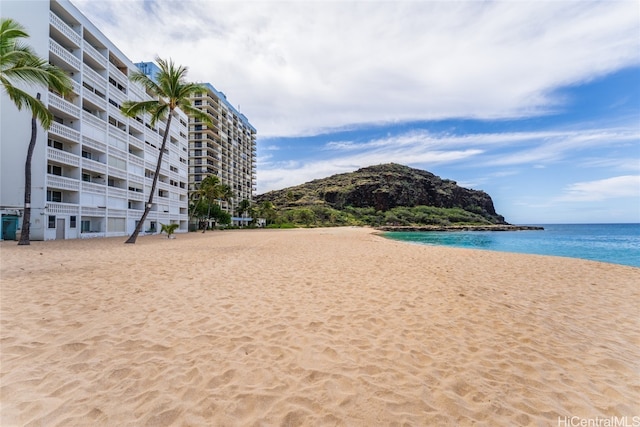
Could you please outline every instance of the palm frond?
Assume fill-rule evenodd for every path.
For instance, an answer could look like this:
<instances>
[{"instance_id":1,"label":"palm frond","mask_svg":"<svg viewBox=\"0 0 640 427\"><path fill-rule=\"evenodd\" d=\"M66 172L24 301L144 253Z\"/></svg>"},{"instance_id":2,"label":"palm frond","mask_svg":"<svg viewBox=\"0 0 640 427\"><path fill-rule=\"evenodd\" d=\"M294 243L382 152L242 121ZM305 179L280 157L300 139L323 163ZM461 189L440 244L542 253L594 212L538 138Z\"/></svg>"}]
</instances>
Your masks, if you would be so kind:
<instances>
[{"instance_id":1,"label":"palm frond","mask_svg":"<svg viewBox=\"0 0 640 427\"><path fill-rule=\"evenodd\" d=\"M158 104L159 104L157 100L150 100L146 101L125 101L121 106L121 111L125 116L130 117L135 117L141 115L145 113L151 113L158 108Z\"/></svg>"},{"instance_id":2,"label":"palm frond","mask_svg":"<svg viewBox=\"0 0 640 427\"><path fill-rule=\"evenodd\" d=\"M53 117L43 102L32 96L28 93L14 86L10 85L8 86L4 86L5 91L18 110L22 110L23 106L30 110L46 131L50 127Z\"/></svg>"}]
</instances>

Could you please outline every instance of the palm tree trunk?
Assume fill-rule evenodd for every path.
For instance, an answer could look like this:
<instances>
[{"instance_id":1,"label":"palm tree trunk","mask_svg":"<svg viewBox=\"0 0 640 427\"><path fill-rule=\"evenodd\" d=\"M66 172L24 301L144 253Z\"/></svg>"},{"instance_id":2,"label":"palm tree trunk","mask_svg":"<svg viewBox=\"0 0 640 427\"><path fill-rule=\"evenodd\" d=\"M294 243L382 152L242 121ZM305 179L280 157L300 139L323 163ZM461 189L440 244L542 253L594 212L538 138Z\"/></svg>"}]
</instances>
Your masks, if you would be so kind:
<instances>
[{"instance_id":1,"label":"palm tree trunk","mask_svg":"<svg viewBox=\"0 0 640 427\"><path fill-rule=\"evenodd\" d=\"M25 163L25 185L24 200L23 219L21 236L18 245L30 245L30 228L31 206L31 188L32 168L31 166L33 153L35 148L37 133L37 123L35 114L33 113L31 123L31 136ZM37 93L36 98L39 102L41 98L41 94Z\"/></svg>"},{"instance_id":2,"label":"palm tree trunk","mask_svg":"<svg viewBox=\"0 0 640 427\"><path fill-rule=\"evenodd\" d=\"M151 189L148 201L145 207L144 212L135 229L131 236L127 240L125 243L129 243L133 244L135 243L140 232L149 213L153 203L153 199L159 177L163 155L165 150L167 140L169 136L170 125L171 123L173 111L170 111L168 115L166 128L159 154Z\"/></svg>"}]
</instances>

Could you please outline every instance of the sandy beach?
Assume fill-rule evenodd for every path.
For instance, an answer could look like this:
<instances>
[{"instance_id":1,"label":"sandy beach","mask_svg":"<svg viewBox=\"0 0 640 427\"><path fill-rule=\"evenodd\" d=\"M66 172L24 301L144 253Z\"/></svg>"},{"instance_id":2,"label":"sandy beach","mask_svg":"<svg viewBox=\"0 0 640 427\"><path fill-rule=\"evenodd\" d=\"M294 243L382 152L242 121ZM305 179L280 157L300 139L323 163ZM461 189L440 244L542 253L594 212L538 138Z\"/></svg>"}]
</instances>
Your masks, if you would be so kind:
<instances>
[{"instance_id":1,"label":"sandy beach","mask_svg":"<svg viewBox=\"0 0 640 427\"><path fill-rule=\"evenodd\" d=\"M141 237L135 245L124 245L125 238L39 242L20 248L13 242L0 242L0 424L4 426L568 426L603 418L640 422L640 268L572 259L414 245L388 240L365 228L325 229L253 230L181 234L175 239L158 236Z\"/></svg>"}]
</instances>

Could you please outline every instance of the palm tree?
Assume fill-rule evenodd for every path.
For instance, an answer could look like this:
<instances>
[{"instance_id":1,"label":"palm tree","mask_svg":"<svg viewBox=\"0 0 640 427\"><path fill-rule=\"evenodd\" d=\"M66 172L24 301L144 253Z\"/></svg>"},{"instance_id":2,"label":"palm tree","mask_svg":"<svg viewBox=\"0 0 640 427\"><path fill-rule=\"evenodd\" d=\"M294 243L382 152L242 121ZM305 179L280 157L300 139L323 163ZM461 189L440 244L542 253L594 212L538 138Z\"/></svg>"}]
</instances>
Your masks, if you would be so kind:
<instances>
[{"instance_id":1,"label":"palm tree","mask_svg":"<svg viewBox=\"0 0 640 427\"><path fill-rule=\"evenodd\" d=\"M25 187L23 220L21 237L18 245L30 245L31 187L31 167L32 157L36 142L38 120L45 130L49 128L53 118L51 113L47 109L40 99L41 95L38 92L35 98L15 85L20 83L32 86L42 86L50 88L63 96L72 91L71 79L59 68L50 64L46 60L39 57L31 47L25 44L22 40L29 37L23 26L11 19L2 19L0 26L0 80L3 90L20 111L24 106L32 112L31 125L31 135L25 163Z\"/></svg>"},{"instance_id":2,"label":"palm tree","mask_svg":"<svg viewBox=\"0 0 640 427\"><path fill-rule=\"evenodd\" d=\"M170 224L161 224L161 233L166 231L167 235L167 239L171 238L171 236L179 226L179 224L177 223L172 223Z\"/></svg>"},{"instance_id":3,"label":"palm tree","mask_svg":"<svg viewBox=\"0 0 640 427\"><path fill-rule=\"evenodd\" d=\"M211 209L212 203L218 199L222 196L222 185L218 177L214 175L209 175L203 179L198 190L198 193L200 197L205 199L207 203L208 207L207 214L207 220L209 220L211 213ZM206 230L206 226L203 230L203 234Z\"/></svg>"},{"instance_id":4,"label":"palm tree","mask_svg":"<svg viewBox=\"0 0 640 427\"><path fill-rule=\"evenodd\" d=\"M159 99L143 101L125 101L120 109L127 117L135 117L148 113L152 116L150 126L154 127L157 122L166 120L166 127L159 153L150 193L143 214L134 231L125 243L135 243L153 204L153 199L156 189L163 157L173 115L177 108L209 125L213 125L207 115L200 110L191 106L190 96L208 90L203 86L198 84L186 82L185 78L188 68L183 66L178 66L170 59L166 61L156 56L156 61L160 69L154 80L138 70L129 77L131 81L140 84L150 93Z\"/></svg>"}]
</instances>

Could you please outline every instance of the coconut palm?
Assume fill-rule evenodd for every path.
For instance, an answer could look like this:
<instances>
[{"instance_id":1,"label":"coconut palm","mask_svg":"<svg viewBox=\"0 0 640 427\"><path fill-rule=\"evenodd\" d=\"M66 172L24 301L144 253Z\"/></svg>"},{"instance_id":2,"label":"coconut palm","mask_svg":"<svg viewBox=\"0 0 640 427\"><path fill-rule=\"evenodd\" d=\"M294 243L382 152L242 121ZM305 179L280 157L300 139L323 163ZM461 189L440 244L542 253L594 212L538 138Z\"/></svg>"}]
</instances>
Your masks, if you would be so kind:
<instances>
[{"instance_id":1,"label":"coconut palm","mask_svg":"<svg viewBox=\"0 0 640 427\"><path fill-rule=\"evenodd\" d=\"M167 238L171 238L171 236L175 231L175 230L179 228L179 224L175 223L170 223L172 224L161 224L161 233L166 231L167 235Z\"/></svg>"},{"instance_id":2,"label":"coconut palm","mask_svg":"<svg viewBox=\"0 0 640 427\"><path fill-rule=\"evenodd\" d=\"M30 245L31 187L31 164L37 136L37 121L46 131L50 127L53 117L42 102L40 92L34 97L17 85L39 86L52 89L63 96L72 91L71 79L61 69L48 63L46 59L40 58L31 47L22 41L30 36L21 25L12 19L3 19L0 23L0 80L3 90L20 111L24 106L32 112L31 125L31 137L29 142L25 164L25 187L23 220L21 237L18 245Z\"/></svg>"},{"instance_id":3,"label":"coconut palm","mask_svg":"<svg viewBox=\"0 0 640 427\"><path fill-rule=\"evenodd\" d=\"M183 66L177 66L171 59L166 60L156 57L156 62L160 69L154 80L140 71L134 72L130 77L131 81L140 84L150 93L159 99L143 101L125 101L120 109L127 117L136 117L147 113L151 115L151 127L155 126L157 122L166 120L166 126L158 157L150 194L143 213L134 231L125 243L135 243L153 204L153 200L156 189L163 157L173 115L177 108L207 124L213 125L207 115L200 110L191 106L190 97L197 93L206 92L206 88L201 85L187 82L185 79L188 68Z\"/></svg>"}]
</instances>

